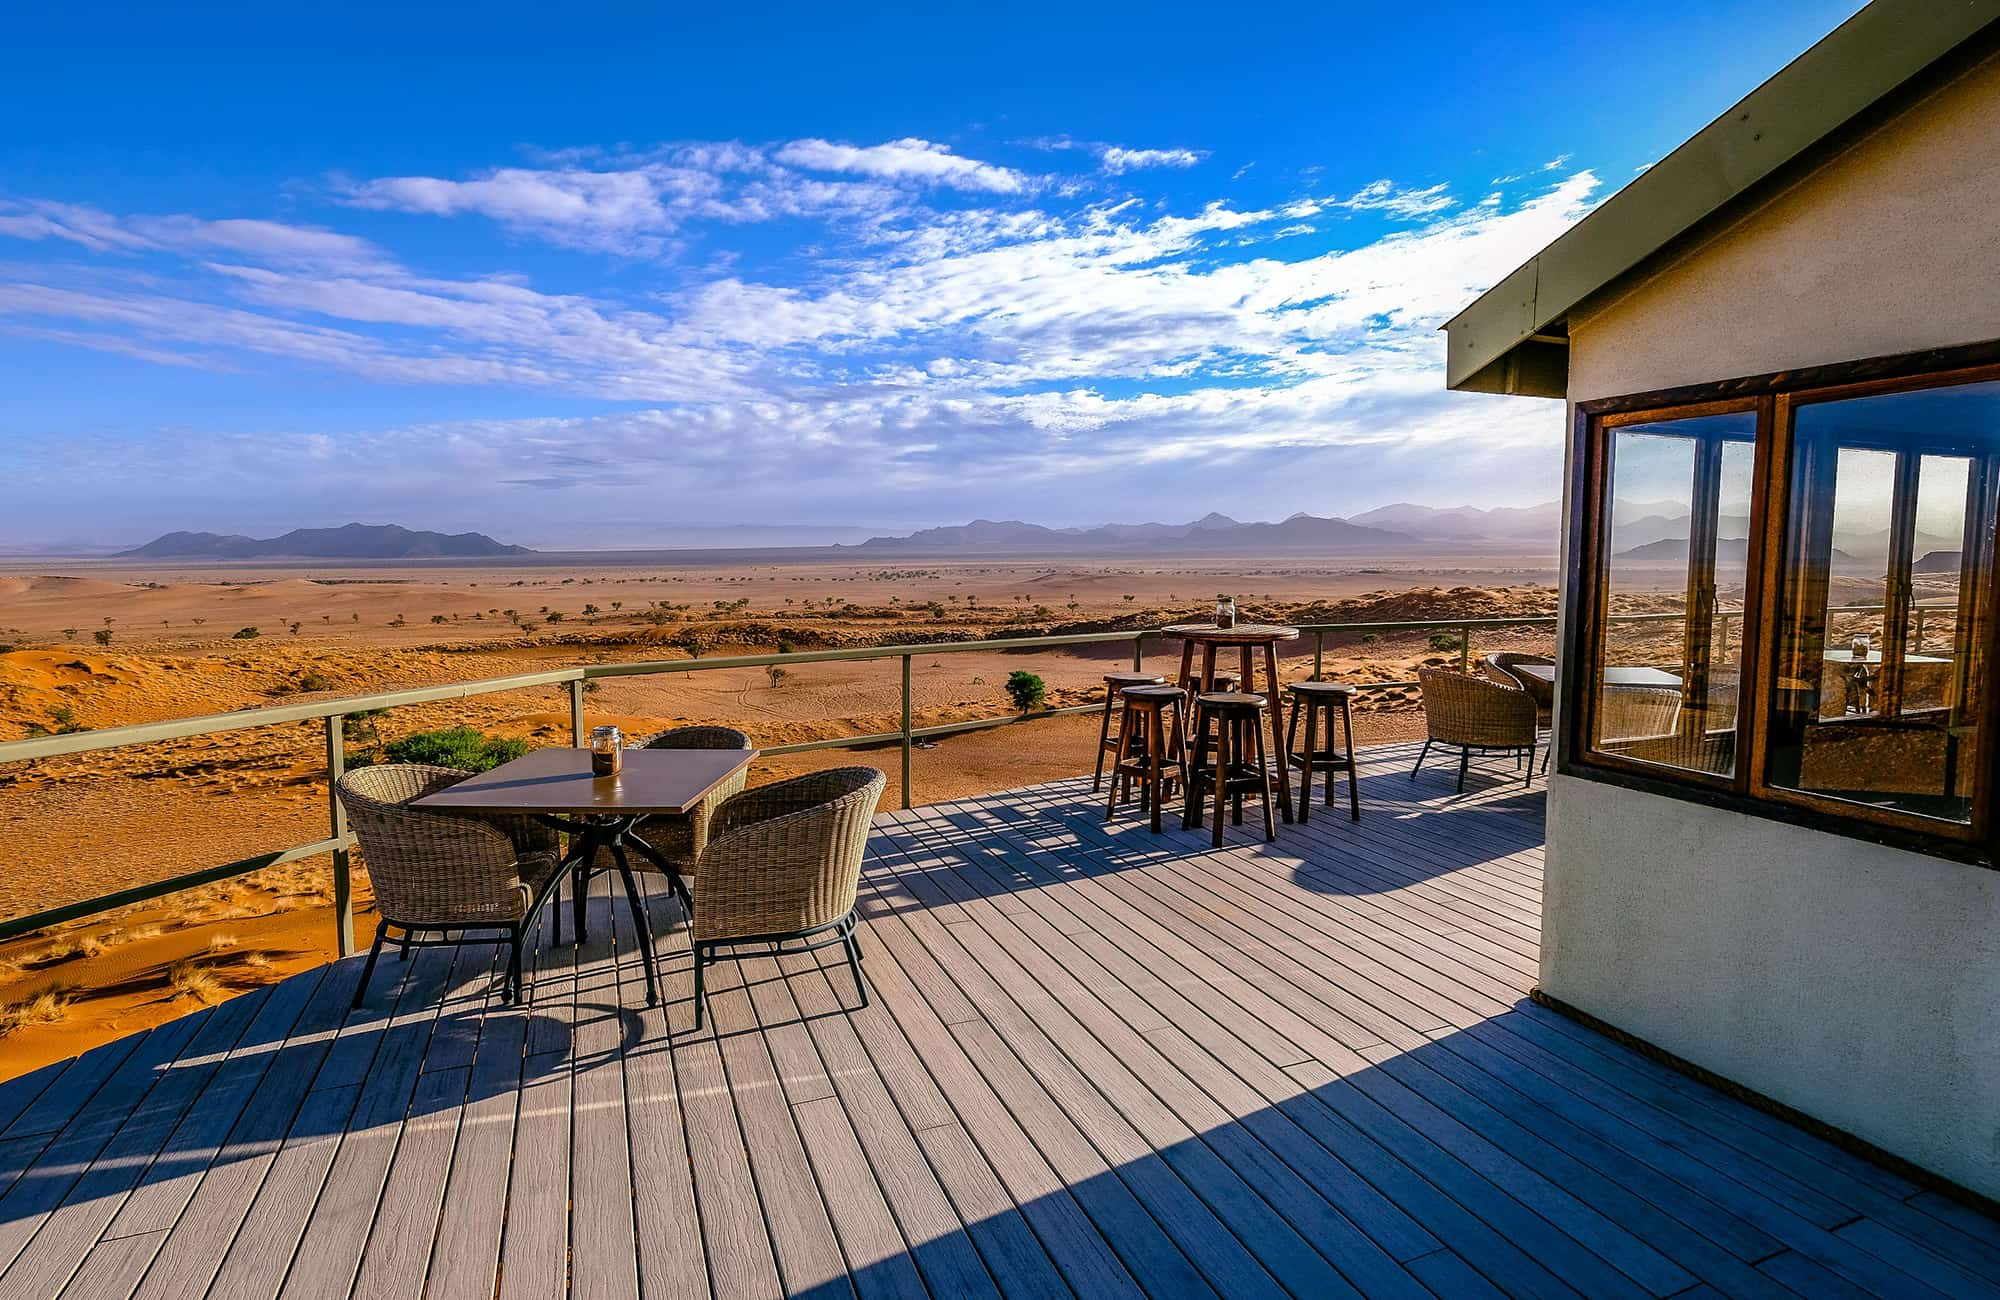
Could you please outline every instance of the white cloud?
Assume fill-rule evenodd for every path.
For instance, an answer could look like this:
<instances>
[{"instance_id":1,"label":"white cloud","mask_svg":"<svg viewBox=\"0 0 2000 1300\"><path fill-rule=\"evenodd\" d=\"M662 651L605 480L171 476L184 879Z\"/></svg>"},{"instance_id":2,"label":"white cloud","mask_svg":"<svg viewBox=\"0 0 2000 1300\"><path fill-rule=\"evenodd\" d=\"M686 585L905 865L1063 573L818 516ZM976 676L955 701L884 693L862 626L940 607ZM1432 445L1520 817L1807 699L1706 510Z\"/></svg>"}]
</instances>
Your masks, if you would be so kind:
<instances>
[{"instance_id":1,"label":"white cloud","mask_svg":"<svg viewBox=\"0 0 2000 1300\"><path fill-rule=\"evenodd\" d=\"M811 138L794 141L779 148L774 155L778 162L804 170L852 174L946 186L957 189L1002 194L1019 194L1031 188L1030 178L1016 170L967 158L953 153L948 146L915 138L906 138L868 147Z\"/></svg>"},{"instance_id":2,"label":"white cloud","mask_svg":"<svg viewBox=\"0 0 2000 1300\"><path fill-rule=\"evenodd\" d=\"M781 260L727 259L659 281L638 268L555 293L516 276L437 276L403 268L365 240L306 225L132 217L30 202L0 208L0 235L66 242L90 255L82 264L0 267L0 331L170 364L259 371L280 363L386 383L507 388L521 394L522 419L417 425L385 420L376 433L271 433L179 444L143 473L162 499L253 479L275 492L352 490L387 515L399 499L478 497L490 509L588 484L611 512L720 500L747 516L898 518L921 507L926 521L1035 503L1090 514L1090 485L1108 456L1130 464L1133 506L1184 497L1190 468L1220 463L1288 509L1313 508L1299 467L1450 445L1451 461L1418 496L1480 487L1477 466L1559 432L1547 410L1443 393L1438 323L1580 218L1599 188L1588 170L1534 180L1535 192L1459 205L1444 188L1375 181L1342 198L1301 196L1250 209L1219 202L1177 211L1138 197L981 189L953 166L990 167L916 140L822 157L805 176L783 149L691 145L644 157L554 156L456 183L407 176L345 187L344 202L449 216L472 213L561 243L626 250L671 237L719 238L738 223L792 217L821 223L821 243L798 239ZM33 456L70 467L49 482L83 482L93 443L67 436L37 444ZM617 402L640 408L586 417L535 415L536 393ZM933 184L956 190L949 205L926 203ZM142 252L145 271L102 273Z\"/></svg>"},{"instance_id":3,"label":"white cloud","mask_svg":"<svg viewBox=\"0 0 2000 1300\"><path fill-rule=\"evenodd\" d=\"M1154 168L1188 168L1196 165L1208 155L1204 152L1181 148L1157 149L1131 149L1113 145L1102 146L1098 153L1101 169L1107 173L1115 175L1135 170Z\"/></svg>"},{"instance_id":4,"label":"white cloud","mask_svg":"<svg viewBox=\"0 0 2000 1300\"><path fill-rule=\"evenodd\" d=\"M313 226L300 226L259 219L204 220L185 215L115 217L92 207L46 201L14 202L0 200L0 236L31 240L58 239L98 252L226 252L272 263L360 266L386 262L386 256L367 240Z\"/></svg>"}]
</instances>

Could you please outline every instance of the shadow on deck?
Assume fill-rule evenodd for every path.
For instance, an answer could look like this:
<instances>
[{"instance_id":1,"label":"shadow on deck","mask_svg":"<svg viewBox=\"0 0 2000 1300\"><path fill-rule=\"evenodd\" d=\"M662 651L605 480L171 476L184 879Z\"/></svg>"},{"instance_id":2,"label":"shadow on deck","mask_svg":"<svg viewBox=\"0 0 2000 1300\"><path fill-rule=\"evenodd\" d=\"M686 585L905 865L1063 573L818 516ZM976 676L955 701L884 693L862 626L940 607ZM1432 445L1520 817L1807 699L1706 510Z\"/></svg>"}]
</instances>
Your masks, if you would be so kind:
<instances>
[{"instance_id":1,"label":"shadow on deck","mask_svg":"<svg viewBox=\"0 0 2000 1300\"><path fill-rule=\"evenodd\" d=\"M1361 823L1324 808L1268 846L1247 826L1213 852L1205 835L1104 820L1086 779L881 816L861 900L873 1006L856 1012L845 967L759 956L716 969L710 1027L694 1034L683 918L663 897L654 901L668 1005L649 1011L623 910L599 894L591 946L538 951L530 1006L499 1007L490 947L386 959L362 1011L347 1015L359 963L323 967L0 1087L0 1296L468 1295L760 1296L1111 1296L1997 1294L2000 1227L1652 1063L1528 1002L1540 930L1541 794L1496 769L1455 798L1448 771L1408 779L1413 746L1367 752Z\"/></svg>"}]
</instances>

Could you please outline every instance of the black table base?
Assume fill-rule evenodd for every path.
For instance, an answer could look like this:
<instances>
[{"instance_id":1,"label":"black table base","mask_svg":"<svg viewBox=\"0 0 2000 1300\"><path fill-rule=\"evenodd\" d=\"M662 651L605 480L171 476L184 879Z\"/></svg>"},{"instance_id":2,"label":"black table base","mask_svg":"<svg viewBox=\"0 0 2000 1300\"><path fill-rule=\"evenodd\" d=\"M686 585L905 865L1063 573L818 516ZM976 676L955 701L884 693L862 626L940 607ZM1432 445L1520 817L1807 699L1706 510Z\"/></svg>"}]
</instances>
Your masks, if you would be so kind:
<instances>
[{"instance_id":1,"label":"black table base","mask_svg":"<svg viewBox=\"0 0 2000 1300\"><path fill-rule=\"evenodd\" d=\"M627 850L637 850L666 875L673 892L692 916L692 899L683 879L673 864L634 831L644 815L605 816L566 818L543 816L540 821L571 833L570 849L556 870L558 880L566 872L571 879L573 918L577 944L588 940L586 905L589 878L597 871L592 867L601 849L609 853L621 878L641 952L646 982L647 1006L656 1006L660 1000L652 934L646 907ZM555 940L561 943L560 898L556 899Z\"/></svg>"}]
</instances>

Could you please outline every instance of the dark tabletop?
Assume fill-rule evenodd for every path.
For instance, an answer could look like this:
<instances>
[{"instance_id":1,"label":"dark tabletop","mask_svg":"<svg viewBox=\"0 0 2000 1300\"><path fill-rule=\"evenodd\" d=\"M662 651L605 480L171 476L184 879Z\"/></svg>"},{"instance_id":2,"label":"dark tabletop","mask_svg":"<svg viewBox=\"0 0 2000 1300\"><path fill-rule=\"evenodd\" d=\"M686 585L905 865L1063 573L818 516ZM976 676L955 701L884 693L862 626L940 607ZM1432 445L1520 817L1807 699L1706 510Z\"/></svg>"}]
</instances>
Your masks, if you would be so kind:
<instances>
[{"instance_id":1,"label":"dark tabletop","mask_svg":"<svg viewBox=\"0 0 2000 1300\"><path fill-rule=\"evenodd\" d=\"M1297 638L1301 634L1297 628L1288 626L1241 623L1226 629L1209 623L1168 625L1160 630L1163 634L1200 642L1220 644L1257 644Z\"/></svg>"},{"instance_id":2,"label":"dark tabletop","mask_svg":"<svg viewBox=\"0 0 2000 1300\"><path fill-rule=\"evenodd\" d=\"M465 811L558 814L642 814L687 812L753 759L755 750L633 749L624 750L622 772L611 778L592 777L589 750L576 748L544 748L413 802L413 807Z\"/></svg>"}]
</instances>

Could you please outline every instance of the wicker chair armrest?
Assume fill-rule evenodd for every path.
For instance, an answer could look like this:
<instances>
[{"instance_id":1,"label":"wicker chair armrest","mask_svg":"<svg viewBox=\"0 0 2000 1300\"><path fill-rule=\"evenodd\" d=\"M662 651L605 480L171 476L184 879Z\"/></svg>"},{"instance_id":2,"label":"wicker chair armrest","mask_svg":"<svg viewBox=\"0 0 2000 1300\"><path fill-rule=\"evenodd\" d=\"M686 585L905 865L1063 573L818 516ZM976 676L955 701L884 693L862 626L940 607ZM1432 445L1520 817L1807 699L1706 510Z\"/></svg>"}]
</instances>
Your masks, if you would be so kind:
<instances>
[{"instance_id":1,"label":"wicker chair armrest","mask_svg":"<svg viewBox=\"0 0 2000 1300\"><path fill-rule=\"evenodd\" d=\"M709 833L712 838L720 838L748 825L813 809L851 792L852 786L843 776L842 768L826 772L812 773L742 791L725 800L717 801L709 823Z\"/></svg>"},{"instance_id":2,"label":"wicker chair armrest","mask_svg":"<svg viewBox=\"0 0 2000 1300\"><path fill-rule=\"evenodd\" d=\"M553 871L553 854L520 852L506 833L471 818L378 804L349 811L380 912L393 922L417 925L472 925L515 920L525 912L524 866L547 859Z\"/></svg>"}]
</instances>

